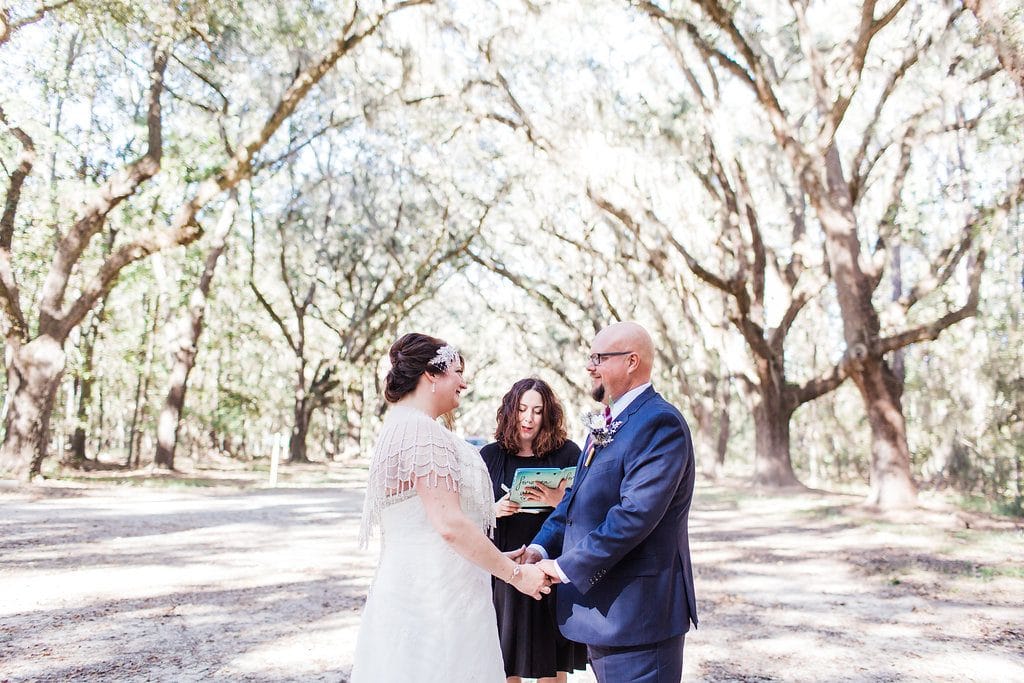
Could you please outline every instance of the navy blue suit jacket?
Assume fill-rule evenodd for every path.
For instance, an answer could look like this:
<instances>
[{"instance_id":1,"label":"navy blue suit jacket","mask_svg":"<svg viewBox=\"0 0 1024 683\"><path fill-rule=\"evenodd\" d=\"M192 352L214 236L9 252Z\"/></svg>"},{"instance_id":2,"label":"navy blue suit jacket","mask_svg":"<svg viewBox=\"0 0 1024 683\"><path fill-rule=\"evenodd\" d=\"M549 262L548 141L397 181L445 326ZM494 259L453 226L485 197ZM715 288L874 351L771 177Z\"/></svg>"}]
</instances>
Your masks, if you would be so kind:
<instances>
[{"instance_id":1,"label":"navy blue suit jacket","mask_svg":"<svg viewBox=\"0 0 1024 683\"><path fill-rule=\"evenodd\" d=\"M574 484L533 540L545 548L571 582L556 588L557 617L562 633L571 640L597 646L625 646L655 643L687 632L691 623L698 624L688 539L688 517L694 487L695 463L689 427L678 410L649 387L615 419L622 422L609 445L597 449L589 467L585 467L586 449L579 462Z\"/></svg>"}]
</instances>

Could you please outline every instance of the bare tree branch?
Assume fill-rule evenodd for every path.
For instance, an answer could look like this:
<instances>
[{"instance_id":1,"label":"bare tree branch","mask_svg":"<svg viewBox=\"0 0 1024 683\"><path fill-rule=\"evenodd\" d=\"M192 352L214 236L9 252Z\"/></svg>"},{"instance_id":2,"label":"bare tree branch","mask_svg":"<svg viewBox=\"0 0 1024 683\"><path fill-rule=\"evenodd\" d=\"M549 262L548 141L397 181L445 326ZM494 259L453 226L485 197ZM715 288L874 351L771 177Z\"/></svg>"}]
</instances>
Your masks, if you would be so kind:
<instances>
[{"instance_id":1,"label":"bare tree branch","mask_svg":"<svg viewBox=\"0 0 1024 683\"><path fill-rule=\"evenodd\" d=\"M526 292L533 298L541 303L556 316L567 329L575 329L575 324L568 315L551 296L541 291L540 283L529 280L525 277L509 270L502 264L492 258L486 258L471 250L467 250L468 257L473 261L502 277L515 286ZM567 293L554 286L557 295L565 301L573 302L581 310L586 310L585 306L565 294Z\"/></svg>"},{"instance_id":2,"label":"bare tree branch","mask_svg":"<svg viewBox=\"0 0 1024 683\"><path fill-rule=\"evenodd\" d=\"M658 20L666 22L678 30L683 30L705 58L712 58L728 71L751 87L756 88L755 79L747 69L720 50L708 43L694 24L681 18L668 15L663 9L652 2L646 1L637 1L633 3L652 18Z\"/></svg>"},{"instance_id":3,"label":"bare tree branch","mask_svg":"<svg viewBox=\"0 0 1024 683\"><path fill-rule=\"evenodd\" d=\"M737 158L734 163L739 189L747 224L751 234L751 245L754 255L752 270L752 295L753 300L759 308L758 315L763 318L763 309L765 297L765 274L768 251L764 243L757 214L753 204L752 196L742 164Z\"/></svg>"},{"instance_id":4,"label":"bare tree branch","mask_svg":"<svg viewBox=\"0 0 1024 683\"><path fill-rule=\"evenodd\" d=\"M796 406L802 405L830 392L842 384L848 376L845 363L839 363L825 374L804 383L794 390L794 400Z\"/></svg>"},{"instance_id":5,"label":"bare tree branch","mask_svg":"<svg viewBox=\"0 0 1024 683\"><path fill-rule=\"evenodd\" d=\"M6 6L0 9L0 46L10 40L14 33L27 26L42 20L47 13L61 8L72 3L74 0L63 0L49 5L41 3L33 14L11 22L8 6Z\"/></svg>"},{"instance_id":6,"label":"bare tree branch","mask_svg":"<svg viewBox=\"0 0 1024 683\"><path fill-rule=\"evenodd\" d=\"M826 77L826 70L820 53L816 46L817 43L806 18L804 0L791 0L791 5L794 11L800 48L810 68L812 85L814 90L818 110L824 118L830 110L833 99L832 89Z\"/></svg>"},{"instance_id":7,"label":"bare tree branch","mask_svg":"<svg viewBox=\"0 0 1024 683\"><path fill-rule=\"evenodd\" d=\"M986 253L982 250L978 255L970 276L970 292L967 302L960 308L950 312L929 323L923 324L881 340L874 346L874 351L879 354L885 354L905 347L918 342L936 340L944 330L960 321L972 316L976 313L978 302L978 288Z\"/></svg>"},{"instance_id":8,"label":"bare tree branch","mask_svg":"<svg viewBox=\"0 0 1024 683\"><path fill-rule=\"evenodd\" d=\"M981 111L978 116L944 124L935 128L930 128L923 131L920 127L920 121L931 112L930 106L926 105L894 129L894 133L891 139L881 144L869 160L862 163L861 170L850 183L851 191L856 190L858 200L865 196L873 170L884 155L898 142L902 145L919 143L924 140L931 137L964 130L972 130L977 127L988 106ZM911 130L917 137L909 140L907 136Z\"/></svg>"},{"instance_id":9,"label":"bare tree branch","mask_svg":"<svg viewBox=\"0 0 1024 683\"><path fill-rule=\"evenodd\" d=\"M987 245L982 245L977 249L971 262L968 277L969 290L967 300L961 307L946 314L931 322L923 324L879 340L875 346L875 351L880 354L888 353L918 342L935 340L947 328L976 313L979 301L981 278L988 250ZM1017 183L997 205L976 212L966 224L962 236L962 240L946 259L947 265L942 272L943 282L949 279L954 266L962 259L963 254L956 254L962 250L966 251L965 241L968 245L982 222L991 221L1004 222L1012 208L1018 204L1024 195L1024 177ZM908 295L907 299L919 300L925 293L924 289L916 296Z\"/></svg>"},{"instance_id":10,"label":"bare tree branch","mask_svg":"<svg viewBox=\"0 0 1024 683\"><path fill-rule=\"evenodd\" d=\"M53 324L65 334L81 320L102 293L109 291L122 267L159 249L190 243L203 234L196 216L215 197L225 190L234 188L252 175L254 157L295 110L314 85L345 55L378 29L387 16L407 7L429 4L434 0L405 0L393 6L362 31L350 34L359 17L358 7L353 13L340 36L317 61L298 73L262 126L239 147L220 173L200 183L192 197L177 212L167 230L146 234L112 254L67 313L57 314L70 271L91 236L102 227L103 220L113 207L132 192L145 177L151 177L159 168L160 139L159 116L159 90L170 47L160 45L155 51L155 65L150 93L149 132L150 149L145 156L129 168L134 170L127 180L135 180L129 191L122 173L111 180L65 239L54 260L44 293L39 324Z\"/></svg>"},{"instance_id":11,"label":"bare tree branch","mask_svg":"<svg viewBox=\"0 0 1024 683\"><path fill-rule=\"evenodd\" d=\"M22 146L22 150L17 159L17 166L11 174L0 223L0 306L8 320L3 330L5 338L13 334L22 340L27 339L29 332L20 301L21 295L12 263L12 248L14 225L23 185L32 170L36 154L34 143L30 136L19 127L10 125L0 105L0 123L7 127Z\"/></svg>"},{"instance_id":12,"label":"bare tree branch","mask_svg":"<svg viewBox=\"0 0 1024 683\"><path fill-rule=\"evenodd\" d=\"M848 72L849 83L845 91L833 102L825 122L818 136L818 148L825 149L832 141L845 116L850 104L860 85L867 54L871 43L877 33L892 21L906 4L906 0L897 0L886 14L878 19L873 18L876 3L872 0L866 0L862 6L861 21L852 51L850 68Z\"/></svg>"},{"instance_id":13,"label":"bare tree branch","mask_svg":"<svg viewBox=\"0 0 1024 683\"><path fill-rule=\"evenodd\" d=\"M770 331L768 338L768 343L771 348L781 351L785 339L800 313L808 303L820 294L829 283L829 278L819 276L818 278L810 279L805 278L802 283L795 283L790 293L790 302L778 326Z\"/></svg>"},{"instance_id":14,"label":"bare tree branch","mask_svg":"<svg viewBox=\"0 0 1024 683\"><path fill-rule=\"evenodd\" d=\"M864 167L869 145L873 139L876 127L880 119L881 113L890 96L909 68L915 64L920 56L920 51L914 50L911 55L901 64L899 68L891 73L879 99L869 123L863 133L858 149L853 158L851 169L850 192L855 203L859 200L862 194L861 189L866 182L868 169Z\"/></svg>"},{"instance_id":15,"label":"bare tree branch","mask_svg":"<svg viewBox=\"0 0 1024 683\"><path fill-rule=\"evenodd\" d=\"M502 92L520 120L529 141L535 146L546 151L551 151L551 146L543 136L539 135L535 126L524 108L512 92L511 87L504 75L495 63L492 52L493 38L486 43L484 54L488 62L494 69L494 75ZM520 126L514 122L507 120L501 121L514 129ZM497 120L505 119L497 115L489 115Z\"/></svg>"},{"instance_id":16,"label":"bare tree branch","mask_svg":"<svg viewBox=\"0 0 1024 683\"><path fill-rule=\"evenodd\" d=\"M804 168L806 154L777 95L771 77L773 72L758 56L750 41L744 36L735 23L731 12L724 7L718 0L693 0L716 25L725 32L734 47L742 57L752 78L748 80L740 79L751 87L764 108L770 122L777 141L783 149L793 159L795 168Z\"/></svg>"},{"instance_id":17,"label":"bare tree branch","mask_svg":"<svg viewBox=\"0 0 1024 683\"><path fill-rule=\"evenodd\" d=\"M968 252L975 238L978 220L974 219L968 222L964 227L957 243L942 250L935 261L930 266L930 272L929 276L916 283L909 292L899 299L897 303L906 311L923 298L946 283L955 271L956 267Z\"/></svg>"},{"instance_id":18,"label":"bare tree branch","mask_svg":"<svg viewBox=\"0 0 1024 683\"><path fill-rule=\"evenodd\" d=\"M975 15L981 25L983 39L994 47L1001 66L1016 82L1023 95L1024 93L1024 54L1019 16L1006 16L1001 12L999 3L991 0L963 0L963 4ZM1009 3L1008 7L1013 11L1014 3Z\"/></svg>"},{"instance_id":19,"label":"bare tree branch","mask_svg":"<svg viewBox=\"0 0 1024 683\"><path fill-rule=\"evenodd\" d=\"M53 329L65 334L84 317L96 299L92 299L89 306L80 305L72 307L74 314L70 317L62 311L62 302L71 272L93 236L102 229L109 213L124 200L133 195L144 182L151 178L159 171L162 157L162 113L160 97L163 90L164 74L171 48L170 40L164 36L153 48L153 64L150 74L150 85L147 98L147 149L144 155L117 173L95 192L87 202L80 217L65 236L60 240L43 286L40 304L40 329ZM89 288L91 298L109 290L110 280ZM101 268L101 277L116 275L117 271ZM115 256L121 260L129 253L121 249ZM139 252L138 259L146 254Z\"/></svg>"},{"instance_id":20,"label":"bare tree branch","mask_svg":"<svg viewBox=\"0 0 1024 683\"><path fill-rule=\"evenodd\" d=\"M945 284L949 280L977 237L983 223L1005 215L1012 206L1016 205L1024 194L1024 179L1021 179L1016 187L1009 192L997 205L980 209L974 212L965 223L956 242L943 249L932 262L929 276L916 283L909 292L899 299L898 303L906 312L922 299ZM975 262L971 270L978 266Z\"/></svg>"}]
</instances>

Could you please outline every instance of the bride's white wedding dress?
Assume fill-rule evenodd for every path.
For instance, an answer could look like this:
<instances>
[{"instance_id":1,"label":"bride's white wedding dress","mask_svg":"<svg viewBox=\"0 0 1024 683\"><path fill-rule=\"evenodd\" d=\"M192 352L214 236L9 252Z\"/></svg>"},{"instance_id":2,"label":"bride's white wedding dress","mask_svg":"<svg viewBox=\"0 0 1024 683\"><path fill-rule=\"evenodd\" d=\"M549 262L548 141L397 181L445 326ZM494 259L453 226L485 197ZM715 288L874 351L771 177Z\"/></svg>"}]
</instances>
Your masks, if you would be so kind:
<instances>
[{"instance_id":1,"label":"bride's white wedding dress","mask_svg":"<svg viewBox=\"0 0 1024 683\"><path fill-rule=\"evenodd\" d=\"M458 489L463 512L485 530L494 524L490 481L485 465L476 450L417 409L395 405L389 409L372 459L360 541L364 542L378 525L382 536L379 565L363 611L352 674L352 683L463 682L502 683L505 679L490 586L490 575L455 552L431 526L419 496L408 487L415 478L426 476L432 485L453 486Z\"/></svg>"}]
</instances>

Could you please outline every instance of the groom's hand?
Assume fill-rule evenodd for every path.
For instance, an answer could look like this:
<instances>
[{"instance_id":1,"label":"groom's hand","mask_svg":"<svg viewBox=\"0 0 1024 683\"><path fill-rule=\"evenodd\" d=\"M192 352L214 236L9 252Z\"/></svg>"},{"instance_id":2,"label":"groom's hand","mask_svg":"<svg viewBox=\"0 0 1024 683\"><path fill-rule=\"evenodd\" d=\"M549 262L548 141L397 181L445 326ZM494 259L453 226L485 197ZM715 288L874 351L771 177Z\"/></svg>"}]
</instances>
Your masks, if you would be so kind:
<instances>
[{"instance_id":1,"label":"groom's hand","mask_svg":"<svg viewBox=\"0 0 1024 683\"><path fill-rule=\"evenodd\" d=\"M549 560L540 560L537 565L548 577L551 583L556 584L562 582L553 560L547 559Z\"/></svg>"},{"instance_id":2,"label":"groom's hand","mask_svg":"<svg viewBox=\"0 0 1024 683\"><path fill-rule=\"evenodd\" d=\"M551 580L537 565L523 567L520 573L512 578L511 585L521 592L532 597L536 600L540 600L545 595L551 593Z\"/></svg>"},{"instance_id":3,"label":"groom's hand","mask_svg":"<svg viewBox=\"0 0 1024 683\"><path fill-rule=\"evenodd\" d=\"M527 547L522 554L517 560L520 564L535 564L543 560L543 557L536 549Z\"/></svg>"}]
</instances>

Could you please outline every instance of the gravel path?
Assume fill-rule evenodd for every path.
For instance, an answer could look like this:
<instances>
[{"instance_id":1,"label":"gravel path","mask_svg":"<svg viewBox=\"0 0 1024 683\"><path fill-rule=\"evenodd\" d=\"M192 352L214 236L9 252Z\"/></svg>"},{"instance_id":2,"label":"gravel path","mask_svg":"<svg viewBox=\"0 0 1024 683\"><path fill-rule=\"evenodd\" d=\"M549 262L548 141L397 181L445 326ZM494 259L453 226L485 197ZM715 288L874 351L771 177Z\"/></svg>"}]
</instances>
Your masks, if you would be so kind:
<instances>
[{"instance_id":1,"label":"gravel path","mask_svg":"<svg viewBox=\"0 0 1024 683\"><path fill-rule=\"evenodd\" d=\"M106 487L0 488L0 681L347 681L362 604L376 560L376 548L360 552L355 544L363 487L356 474L324 487L267 489ZM702 623L686 640L686 679L716 681L1024 681L1024 532L1011 523L960 514L936 507L885 519L857 507L855 498L809 494L761 498L739 490L702 487L690 522ZM583 673L573 683L593 681Z\"/></svg>"}]
</instances>

